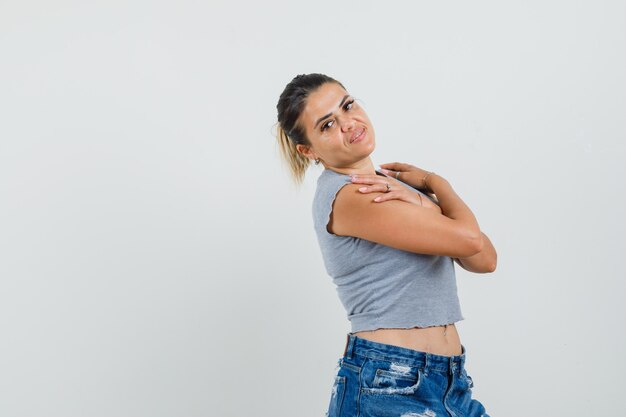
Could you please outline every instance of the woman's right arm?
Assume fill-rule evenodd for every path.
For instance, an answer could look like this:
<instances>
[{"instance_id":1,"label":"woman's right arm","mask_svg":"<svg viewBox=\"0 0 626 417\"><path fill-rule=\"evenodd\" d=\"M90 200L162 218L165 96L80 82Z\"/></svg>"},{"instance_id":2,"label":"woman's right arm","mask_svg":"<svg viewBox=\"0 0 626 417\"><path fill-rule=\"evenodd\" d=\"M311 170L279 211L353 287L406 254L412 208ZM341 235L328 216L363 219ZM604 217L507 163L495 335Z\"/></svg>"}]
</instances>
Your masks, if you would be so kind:
<instances>
[{"instance_id":1,"label":"woman's right arm","mask_svg":"<svg viewBox=\"0 0 626 417\"><path fill-rule=\"evenodd\" d=\"M428 179L428 185L437 197L442 213L417 205L398 200L379 202L372 201L378 196L385 196L383 192L362 194L358 190L368 179L359 180L359 175L352 183L342 187L336 196L327 229L336 235L357 237L399 249L422 254L444 255L454 258L465 258L480 252L483 248L483 238L477 221L469 208L456 193L448 181L436 174L431 174Z\"/></svg>"}]
</instances>

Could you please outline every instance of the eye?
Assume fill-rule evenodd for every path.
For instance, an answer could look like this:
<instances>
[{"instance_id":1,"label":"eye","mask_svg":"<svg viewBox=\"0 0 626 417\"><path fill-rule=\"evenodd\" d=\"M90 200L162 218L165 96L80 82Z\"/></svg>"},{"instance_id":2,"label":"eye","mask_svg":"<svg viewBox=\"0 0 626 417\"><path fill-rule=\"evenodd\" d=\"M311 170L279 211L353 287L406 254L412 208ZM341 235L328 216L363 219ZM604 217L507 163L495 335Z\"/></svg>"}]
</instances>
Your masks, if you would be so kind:
<instances>
[{"instance_id":1,"label":"eye","mask_svg":"<svg viewBox=\"0 0 626 417\"><path fill-rule=\"evenodd\" d=\"M351 110L355 101L356 100L352 99L344 104L343 108L346 112L347 111ZM329 121L322 125L321 127L321 131L325 131L328 128L333 126L331 125L335 122L333 120L329 120Z\"/></svg>"}]
</instances>

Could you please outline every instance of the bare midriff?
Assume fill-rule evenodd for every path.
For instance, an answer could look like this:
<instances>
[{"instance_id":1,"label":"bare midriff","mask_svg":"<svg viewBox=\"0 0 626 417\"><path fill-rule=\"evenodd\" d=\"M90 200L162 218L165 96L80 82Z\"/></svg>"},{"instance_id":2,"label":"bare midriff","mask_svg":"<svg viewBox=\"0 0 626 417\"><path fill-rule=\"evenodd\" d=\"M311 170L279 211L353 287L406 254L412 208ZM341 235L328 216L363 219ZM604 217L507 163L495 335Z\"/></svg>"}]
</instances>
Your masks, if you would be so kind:
<instances>
[{"instance_id":1,"label":"bare midriff","mask_svg":"<svg viewBox=\"0 0 626 417\"><path fill-rule=\"evenodd\" d=\"M416 327L407 329L403 328L384 328L371 331L364 331L353 333L355 336L372 341L439 355L446 356L460 355L462 351L460 339L454 323L446 325L423 328Z\"/></svg>"}]
</instances>

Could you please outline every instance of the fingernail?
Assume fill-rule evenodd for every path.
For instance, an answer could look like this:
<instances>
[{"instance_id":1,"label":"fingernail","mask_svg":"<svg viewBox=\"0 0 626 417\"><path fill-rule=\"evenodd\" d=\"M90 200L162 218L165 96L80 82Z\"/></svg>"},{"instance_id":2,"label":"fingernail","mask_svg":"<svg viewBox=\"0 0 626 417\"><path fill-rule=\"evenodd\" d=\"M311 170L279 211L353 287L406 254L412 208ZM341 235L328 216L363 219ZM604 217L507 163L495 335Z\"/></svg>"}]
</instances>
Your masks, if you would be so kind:
<instances>
[{"instance_id":1,"label":"fingernail","mask_svg":"<svg viewBox=\"0 0 626 417\"><path fill-rule=\"evenodd\" d=\"M362 192L367 190L367 187L362 187L358 189L360 190L358 191L361 191Z\"/></svg>"},{"instance_id":2,"label":"fingernail","mask_svg":"<svg viewBox=\"0 0 626 417\"><path fill-rule=\"evenodd\" d=\"M382 197L378 197L374 199L374 201L379 202L381 198Z\"/></svg>"}]
</instances>

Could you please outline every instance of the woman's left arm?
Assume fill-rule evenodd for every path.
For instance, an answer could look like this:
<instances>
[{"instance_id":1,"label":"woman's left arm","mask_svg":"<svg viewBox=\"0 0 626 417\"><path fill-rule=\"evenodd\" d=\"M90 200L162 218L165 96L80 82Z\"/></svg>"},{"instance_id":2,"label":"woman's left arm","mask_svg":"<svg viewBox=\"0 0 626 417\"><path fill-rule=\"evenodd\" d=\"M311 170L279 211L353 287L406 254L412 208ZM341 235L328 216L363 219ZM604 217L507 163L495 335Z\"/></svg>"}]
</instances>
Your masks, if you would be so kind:
<instances>
[{"instance_id":1,"label":"woman's left arm","mask_svg":"<svg viewBox=\"0 0 626 417\"><path fill-rule=\"evenodd\" d=\"M368 193L377 191L384 192L385 201L390 201L396 199L405 202L424 206L424 207L436 210L441 214L441 209L434 193L427 193L435 201L430 201L427 199L418 199L418 195L415 191L411 191L404 187L394 187L394 191L385 192L384 184L389 183L391 186L396 180L389 181L378 176L360 176L360 182L366 185L358 190L364 193ZM495 271L497 262L497 255L494 246L485 234L481 232L483 243L483 249L479 252L472 256L464 258L451 258L467 271L478 273L487 273ZM366 184L372 184L368 186Z\"/></svg>"},{"instance_id":2,"label":"woman's left arm","mask_svg":"<svg viewBox=\"0 0 626 417\"><path fill-rule=\"evenodd\" d=\"M452 258L462 267L468 271L478 273L487 273L495 271L497 263L497 254L493 245L487 236L481 232L484 245L482 251L470 257L464 258Z\"/></svg>"}]
</instances>

